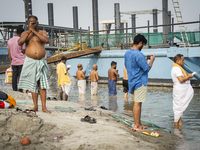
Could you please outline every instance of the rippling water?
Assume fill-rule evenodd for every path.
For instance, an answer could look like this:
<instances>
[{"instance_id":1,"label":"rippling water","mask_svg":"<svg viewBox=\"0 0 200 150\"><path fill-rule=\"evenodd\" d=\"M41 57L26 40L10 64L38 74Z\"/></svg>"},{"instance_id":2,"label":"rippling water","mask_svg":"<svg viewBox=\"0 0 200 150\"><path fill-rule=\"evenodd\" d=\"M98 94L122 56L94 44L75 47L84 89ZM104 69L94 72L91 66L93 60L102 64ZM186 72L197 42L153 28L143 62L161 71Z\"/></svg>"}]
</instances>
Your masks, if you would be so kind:
<instances>
[{"instance_id":1,"label":"rippling water","mask_svg":"<svg viewBox=\"0 0 200 150\"><path fill-rule=\"evenodd\" d=\"M194 89L194 96L182 119L183 125L182 129L174 129L173 122L172 96L172 88L158 87L148 87L146 102L142 104L142 115L141 120L151 122L158 125L158 126L165 127L173 132L180 137L180 141L176 141L179 143L176 148L178 150L186 150L190 149L194 150L199 149L200 145L199 143L200 139L200 89ZM68 100L69 101L76 102L82 104L86 104L90 106L104 106L113 111L130 115L132 115L132 110L134 103L132 100L132 96L129 94L127 99L123 99L123 92L122 85L117 85L117 96L108 96L108 89L107 84L99 84L98 92L98 96L90 96L90 84L87 84L86 96L79 96L75 77L71 77L73 83ZM57 86L57 76L55 70L51 76L49 83L50 83L50 88L47 92L47 96L52 97L56 97L58 100L59 98L60 87ZM0 75L0 81L1 89L5 89L12 90L11 85L6 85L4 82L4 75Z\"/></svg>"}]
</instances>

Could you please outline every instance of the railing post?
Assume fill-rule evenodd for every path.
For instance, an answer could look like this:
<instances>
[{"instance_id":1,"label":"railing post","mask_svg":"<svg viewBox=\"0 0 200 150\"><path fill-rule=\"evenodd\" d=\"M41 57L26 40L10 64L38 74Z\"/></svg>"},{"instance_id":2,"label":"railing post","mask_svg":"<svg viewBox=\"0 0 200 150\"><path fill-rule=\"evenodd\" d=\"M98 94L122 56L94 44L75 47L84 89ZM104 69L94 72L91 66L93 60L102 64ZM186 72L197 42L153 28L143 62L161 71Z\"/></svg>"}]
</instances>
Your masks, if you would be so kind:
<instances>
[{"instance_id":1,"label":"railing post","mask_svg":"<svg viewBox=\"0 0 200 150\"><path fill-rule=\"evenodd\" d=\"M199 45L200 43L200 13L199 15Z\"/></svg>"},{"instance_id":2,"label":"railing post","mask_svg":"<svg viewBox=\"0 0 200 150\"><path fill-rule=\"evenodd\" d=\"M108 51L108 30L106 30L106 48Z\"/></svg>"},{"instance_id":3,"label":"railing post","mask_svg":"<svg viewBox=\"0 0 200 150\"><path fill-rule=\"evenodd\" d=\"M80 50L82 50L82 38L81 27L80 28Z\"/></svg>"},{"instance_id":4,"label":"railing post","mask_svg":"<svg viewBox=\"0 0 200 150\"><path fill-rule=\"evenodd\" d=\"M174 18L172 18L172 34L171 32L172 36L172 46L174 46Z\"/></svg>"},{"instance_id":5,"label":"railing post","mask_svg":"<svg viewBox=\"0 0 200 150\"><path fill-rule=\"evenodd\" d=\"M149 31L150 33L149 28L149 19L148 21L148 48L150 48L149 35Z\"/></svg>"},{"instance_id":6,"label":"railing post","mask_svg":"<svg viewBox=\"0 0 200 150\"><path fill-rule=\"evenodd\" d=\"M88 33L89 31L88 37L89 43L88 44L88 48L91 48L90 43L90 26L88 26Z\"/></svg>"},{"instance_id":7,"label":"railing post","mask_svg":"<svg viewBox=\"0 0 200 150\"><path fill-rule=\"evenodd\" d=\"M128 28L127 30L128 26L128 23L126 23L126 49L128 46Z\"/></svg>"}]
</instances>

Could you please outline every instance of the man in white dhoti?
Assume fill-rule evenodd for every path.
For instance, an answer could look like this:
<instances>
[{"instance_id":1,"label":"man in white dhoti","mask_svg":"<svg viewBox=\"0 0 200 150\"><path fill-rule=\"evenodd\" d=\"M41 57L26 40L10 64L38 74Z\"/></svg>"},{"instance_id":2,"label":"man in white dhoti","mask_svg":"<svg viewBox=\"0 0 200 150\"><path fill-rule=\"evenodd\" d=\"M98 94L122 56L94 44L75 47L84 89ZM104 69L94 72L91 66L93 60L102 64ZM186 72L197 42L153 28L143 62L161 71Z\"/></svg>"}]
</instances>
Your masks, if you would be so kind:
<instances>
[{"instance_id":1,"label":"man in white dhoti","mask_svg":"<svg viewBox=\"0 0 200 150\"><path fill-rule=\"evenodd\" d=\"M77 78L78 82L79 94L85 94L86 88L86 83L85 76L86 70L84 71L82 71L83 67L82 64L78 64L77 67L78 67L78 71L76 73Z\"/></svg>"},{"instance_id":2,"label":"man in white dhoti","mask_svg":"<svg viewBox=\"0 0 200 150\"><path fill-rule=\"evenodd\" d=\"M97 73L97 68L98 68L96 64L95 64L91 67L93 67L93 69L90 73L89 80L91 80L91 95L97 95L98 83L97 83L99 79L98 72Z\"/></svg>"},{"instance_id":3,"label":"man in white dhoti","mask_svg":"<svg viewBox=\"0 0 200 150\"><path fill-rule=\"evenodd\" d=\"M182 117L184 112L188 106L193 97L194 93L193 89L190 83L190 78L193 78L193 75L190 73L187 75L183 69L182 67L184 64L184 59L183 55L179 54L177 54L174 58L173 69L172 67L171 74L174 85L173 86L173 104L174 120L174 124L175 126L179 126L182 125L181 117Z\"/></svg>"}]
</instances>

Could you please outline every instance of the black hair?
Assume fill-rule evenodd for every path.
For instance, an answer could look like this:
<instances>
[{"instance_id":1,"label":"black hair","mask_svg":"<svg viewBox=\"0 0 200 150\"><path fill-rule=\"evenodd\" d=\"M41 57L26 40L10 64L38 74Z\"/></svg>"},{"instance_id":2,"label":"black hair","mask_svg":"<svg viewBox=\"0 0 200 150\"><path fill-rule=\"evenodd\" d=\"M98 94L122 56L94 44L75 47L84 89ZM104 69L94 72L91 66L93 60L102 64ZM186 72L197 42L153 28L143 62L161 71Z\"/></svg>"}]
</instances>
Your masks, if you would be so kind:
<instances>
[{"instance_id":1,"label":"black hair","mask_svg":"<svg viewBox=\"0 0 200 150\"><path fill-rule=\"evenodd\" d=\"M30 18L35 18L38 22L38 18L35 16L33 15L28 17L28 22Z\"/></svg>"},{"instance_id":2,"label":"black hair","mask_svg":"<svg viewBox=\"0 0 200 150\"><path fill-rule=\"evenodd\" d=\"M141 41L143 44L147 44L147 40L143 35L139 34L135 36L134 39L134 44L136 44L136 45L140 43Z\"/></svg>"},{"instance_id":3,"label":"black hair","mask_svg":"<svg viewBox=\"0 0 200 150\"><path fill-rule=\"evenodd\" d=\"M118 63L114 61L112 61L111 64L111 66L116 65Z\"/></svg>"},{"instance_id":4,"label":"black hair","mask_svg":"<svg viewBox=\"0 0 200 150\"><path fill-rule=\"evenodd\" d=\"M182 58L180 57L184 57L183 56L182 54L178 54L174 57L174 61L175 63Z\"/></svg>"},{"instance_id":5,"label":"black hair","mask_svg":"<svg viewBox=\"0 0 200 150\"><path fill-rule=\"evenodd\" d=\"M63 57L62 55L61 60L67 60L67 59L64 55Z\"/></svg>"},{"instance_id":6,"label":"black hair","mask_svg":"<svg viewBox=\"0 0 200 150\"><path fill-rule=\"evenodd\" d=\"M83 66L80 64L77 66L79 68Z\"/></svg>"},{"instance_id":7,"label":"black hair","mask_svg":"<svg viewBox=\"0 0 200 150\"><path fill-rule=\"evenodd\" d=\"M18 28L17 29L17 34L22 34L20 33L24 32L24 29L20 27Z\"/></svg>"}]
</instances>

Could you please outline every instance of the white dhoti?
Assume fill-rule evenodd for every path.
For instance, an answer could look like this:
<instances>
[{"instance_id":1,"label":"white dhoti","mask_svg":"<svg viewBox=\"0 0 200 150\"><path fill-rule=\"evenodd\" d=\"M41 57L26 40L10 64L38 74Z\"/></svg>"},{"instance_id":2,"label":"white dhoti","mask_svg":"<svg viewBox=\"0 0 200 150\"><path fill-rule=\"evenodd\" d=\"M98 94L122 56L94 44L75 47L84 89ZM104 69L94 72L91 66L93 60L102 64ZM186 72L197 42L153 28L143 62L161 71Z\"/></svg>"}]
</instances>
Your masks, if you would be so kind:
<instances>
[{"instance_id":1,"label":"white dhoti","mask_svg":"<svg viewBox=\"0 0 200 150\"><path fill-rule=\"evenodd\" d=\"M194 91L191 85L190 86L190 82L187 82L183 84L174 85L173 88L173 106L174 118L174 122L178 122L181 117L182 117L184 112L188 106L193 97L194 93Z\"/></svg>"},{"instance_id":2,"label":"white dhoti","mask_svg":"<svg viewBox=\"0 0 200 150\"><path fill-rule=\"evenodd\" d=\"M96 82L91 82L91 95L97 95L98 83Z\"/></svg>"},{"instance_id":3,"label":"white dhoti","mask_svg":"<svg viewBox=\"0 0 200 150\"><path fill-rule=\"evenodd\" d=\"M71 85L69 82L68 85L61 85L61 87L64 93L68 95L69 96L70 89Z\"/></svg>"},{"instance_id":4,"label":"white dhoti","mask_svg":"<svg viewBox=\"0 0 200 150\"><path fill-rule=\"evenodd\" d=\"M85 94L86 88L86 80L78 80L78 81L79 94Z\"/></svg>"}]
</instances>

